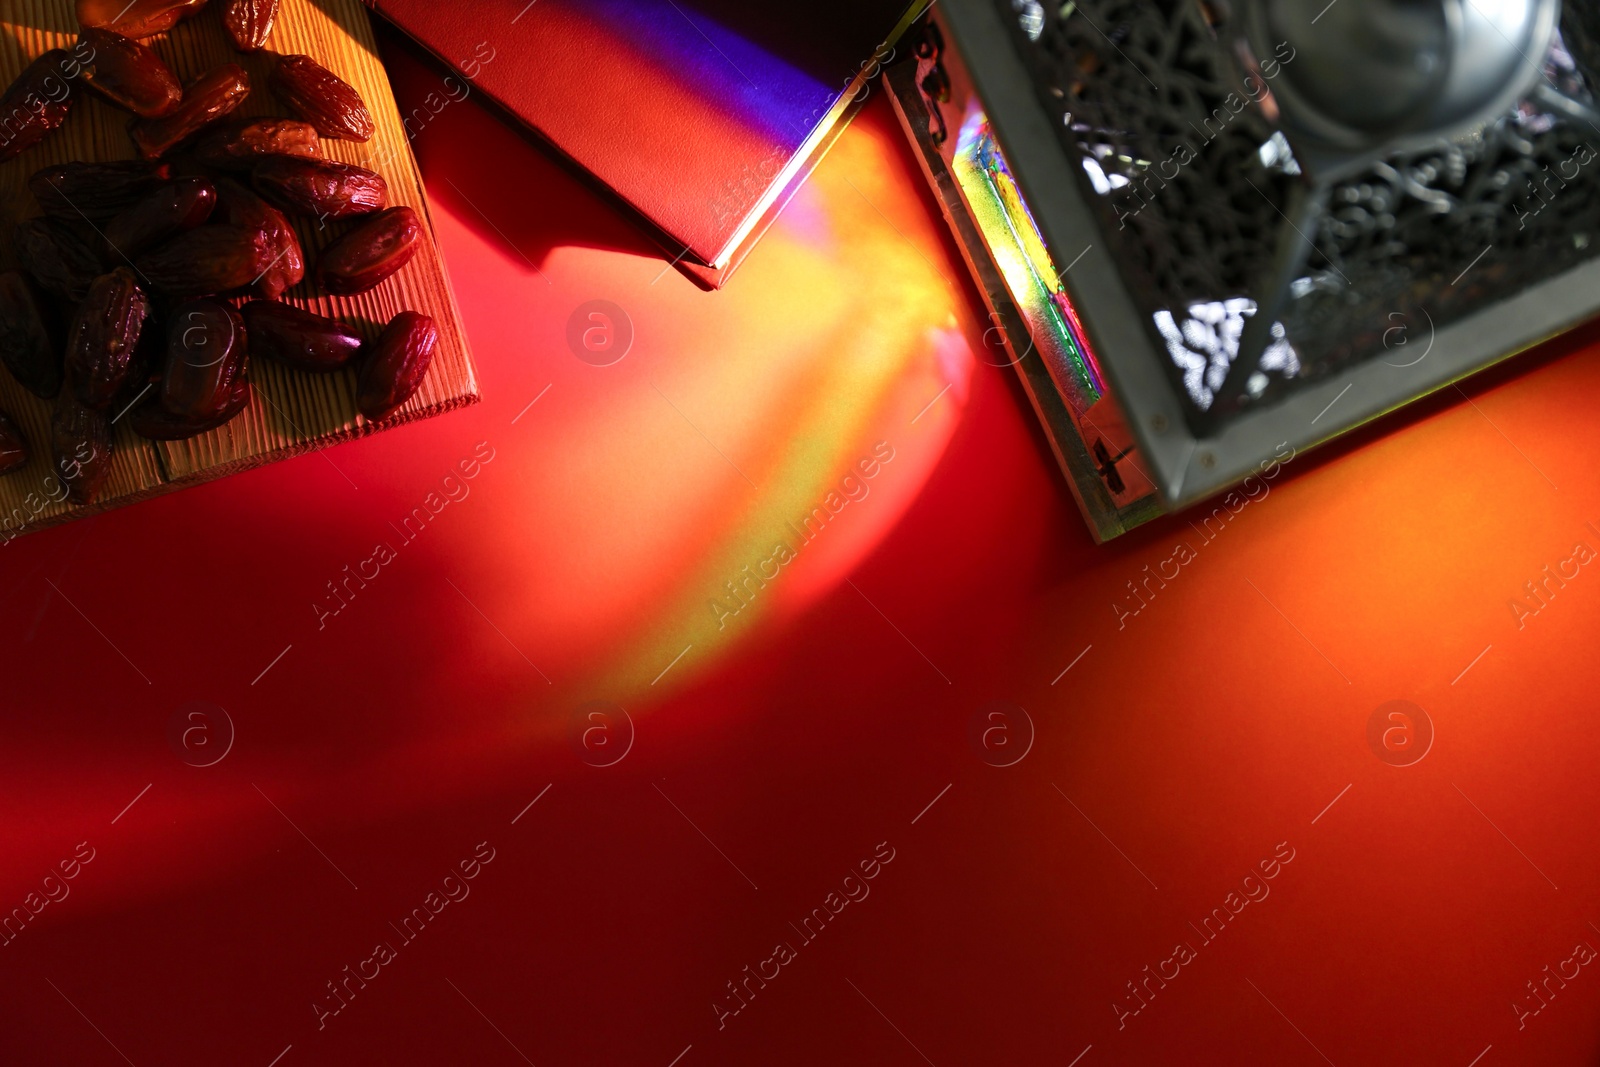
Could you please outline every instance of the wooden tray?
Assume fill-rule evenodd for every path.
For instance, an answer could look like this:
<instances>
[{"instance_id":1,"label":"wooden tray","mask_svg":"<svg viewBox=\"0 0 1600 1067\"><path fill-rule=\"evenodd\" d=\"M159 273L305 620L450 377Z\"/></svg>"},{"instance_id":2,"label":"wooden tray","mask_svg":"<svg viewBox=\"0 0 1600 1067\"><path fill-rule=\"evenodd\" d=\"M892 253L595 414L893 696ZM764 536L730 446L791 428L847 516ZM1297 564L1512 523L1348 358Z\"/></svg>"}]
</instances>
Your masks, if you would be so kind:
<instances>
[{"instance_id":1,"label":"wooden tray","mask_svg":"<svg viewBox=\"0 0 1600 1067\"><path fill-rule=\"evenodd\" d=\"M135 436L124 419L115 424L113 472L95 504L83 508L55 501L62 493L52 473L49 427L52 404L30 395L0 367L0 405L14 417L28 439L32 454L27 468L0 478L0 545L17 535L475 403L479 399L475 373L442 259L434 243L425 194L401 116L377 53L368 13L358 0L284 0L267 51L249 56L234 51L221 24L219 1L163 36L147 40L184 83L223 63L238 62L251 74L253 90L235 116L290 115L266 89L273 53L309 55L359 90L374 118L377 132L367 144L323 139L323 156L376 169L388 182L391 204L412 206L429 225L423 247L403 270L374 290L351 298L318 294L311 276L320 251L356 223L293 219L308 260L307 279L286 294L285 301L350 323L369 340L400 310L420 310L438 322L440 345L422 387L403 408L378 424L356 414L354 370L322 375L297 371L265 359L251 361L252 406L222 428L184 442L154 443ZM82 87L67 121L40 144L0 167L0 264L15 267L15 222L40 213L25 183L41 167L73 160L105 161L136 158L125 128L131 116ZM7 0L0 24L0 83L9 84L32 59L51 47L73 48L78 30L72 0Z\"/></svg>"}]
</instances>

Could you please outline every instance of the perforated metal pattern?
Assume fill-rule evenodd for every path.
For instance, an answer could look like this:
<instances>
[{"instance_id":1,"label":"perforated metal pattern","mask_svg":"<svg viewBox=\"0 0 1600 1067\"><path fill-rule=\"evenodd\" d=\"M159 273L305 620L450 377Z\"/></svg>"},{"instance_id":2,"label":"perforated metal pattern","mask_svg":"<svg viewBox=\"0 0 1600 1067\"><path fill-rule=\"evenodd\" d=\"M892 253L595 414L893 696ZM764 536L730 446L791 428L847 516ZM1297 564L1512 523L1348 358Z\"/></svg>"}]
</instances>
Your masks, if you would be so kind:
<instances>
[{"instance_id":1,"label":"perforated metal pattern","mask_svg":"<svg viewBox=\"0 0 1600 1067\"><path fill-rule=\"evenodd\" d=\"M1233 37L1219 9L1194 0L1091 0L1045 5L1029 0L998 0L1021 55L1094 204L1125 281L1144 311L1155 342L1169 353L1173 378L1200 422L1236 353L1240 324L1268 280L1300 170L1288 142L1262 106L1241 90L1241 69L1222 42ZM1421 153L1389 158L1336 185L1308 233L1316 247L1278 320L1284 325L1240 407L1210 413L1210 423L1276 400L1353 362L1380 357L1396 317L1423 312L1440 327L1600 254L1600 132L1527 101L1482 131ZM1600 70L1600 13L1568 3L1559 42L1543 60L1551 80L1572 96L1587 100ZM1295 57L1290 49L1264 64L1262 86Z\"/></svg>"}]
</instances>

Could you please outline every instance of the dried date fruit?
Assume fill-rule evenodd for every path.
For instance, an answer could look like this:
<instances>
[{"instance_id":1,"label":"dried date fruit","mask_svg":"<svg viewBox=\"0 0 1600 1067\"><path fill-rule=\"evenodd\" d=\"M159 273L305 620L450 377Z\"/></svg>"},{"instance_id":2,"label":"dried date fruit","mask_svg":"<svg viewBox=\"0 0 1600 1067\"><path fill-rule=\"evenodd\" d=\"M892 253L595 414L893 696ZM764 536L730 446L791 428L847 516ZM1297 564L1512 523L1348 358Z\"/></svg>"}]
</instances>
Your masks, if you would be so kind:
<instances>
[{"instance_id":1,"label":"dried date fruit","mask_svg":"<svg viewBox=\"0 0 1600 1067\"><path fill-rule=\"evenodd\" d=\"M59 338L54 315L41 294L27 276L19 271L0 272L0 357L20 385L42 399L52 399L59 393L63 379L62 343Z\"/></svg>"},{"instance_id":2,"label":"dried date fruit","mask_svg":"<svg viewBox=\"0 0 1600 1067\"><path fill-rule=\"evenodd\" d=\"M197 424L215 417L227 407L235 382L244 377L248 364L248 347L244 321L234 308L211 299L188 302L174 311L168 329L160 401L165 411L179 419Z\"/></svg>"},{"instance_id":3,"label":"dried date fruit","mask_svg":"<svg viewBox=\"0 0 1600 1067\"><path fill-rule=\"evenodd\" d=\"M57 399L51 425L52 451L55 472L66 486L68 498L73 504L85 505L94 501L111 473L112 451L111 422L107 413L87 407L79 402L73 388L65 388Z\"/></svg>"},{"instance_id":4,"label":"dried date fruit","mask_svg":"<svg viewBox=\"0 0 1600 1067\"><path fill-rule=\"evenodd\" d=\"M319 139L314 127L307 123L292 119L258 118L232 121L202 139L190 153L195 159L205 165L219 169L248 172L262 159L278 156L316 158L319 153Z\"/></svg>"},{"instance_id":5,"label":"dried date fruit","mask_svg":"<svg viewBox=\"0 0 1600 1067\"><path fill-rule=\"evenodd\" d=\"M182 86L171 70L153 50L129 38L108 30L87 28L82 31L80 44L91 51L93 58L85 61L83 76L90 87L113 104L142 117L151 118L165 115L178 106L183 94Z\"/></svg>"},{"instance_id":6,"label":"dried date fruit","mask_svg":"<svg viewBox=\"0 0 1600 1067\"><path fill-rule=\"evenodd\" d=\"M279 157L261 161L253 172L253 184L257 191L281 208L318 219L337 219L373 213L387 207L387 182L376 173L356 165L326 160Z\"/></svg>"},{"instance_id":7,"label":"dried date fruit","mask_svg":"<svg viewBox=\"0 0 1600 1067\"><path fill-rule=\"evenodd\" d=\"M119 161L110 163L70 163L48 167L35 172L29 179L29 188L42 210L49 216L75 221L85 219L98 223L113 218L159 187L169 177L171 170L169 164L140 161Z\"/></svg>"},{"instance_id":8,"label":"dried date fruit","mask_svg":"<svg viewBox=\"0 0 1600 1067\"><path fill-rule=\"evenodd\" d=\"M67 376L80 403L94 409L108 408L127 378L151 306L130 268L123 267L97 278L69 327L65 359Z\"/></svg>"},{"instance_id":9,"label":"dried date fruit","mask_svg":"<svg viewBox=\"0 0 1600 1067\"><path fill-rule=\"evenodd\" d=\"M268 40L279 6L279 0L227 0L223 13L223 23L238 51L253 52L261 50Z\"/></svg>"},{"instance_id":10,"label":"dried date fruit","mask_svg":"<svg viewBox=\"0 0 1600 1067\"><path fill-rule=\"evenodd\" d=\"M11 160L40 141L64 122L69 112L75 95L73 81L80 68L78 60L62 49L52 49L39 56L11 84L0 98L0 162Z\"/></svg>"},{"instance_id":11,"label":"dried date fruit","mask_svg":"<svg viewBox=\"0 0 1600 1067\"><path fill-rule=\"evenodd\" d=\"M241 308L252 353L258 357L269 357L301 370L322 373L335 371L351 362L361 351L362 339L355 331L340 322L277 301L253 301Z\"/></svg>"},{"instance_id":12,"label":"dried date fruit","mask_svg":"<svg viewBox=\"0 0 1600 1067\"><path fill-rule=\"evenodd\" d=\"M253 285L254 290L266 299L275 300L303 279L305 270L303 250L297 235L285 216L240 183L229 179L220 179L217 184L218 194L218 209L216 214L219 221L265 233L271 247L272 258L270 263Z\"/></svg>"},{"instance_id":13,"label":"dried date fruit","mask_svg":"<svg viewBox=\"0 0 1600 1067\"><path fill-rule=\"evenodd\" d=\"M152 305L151 313L146 319L124 382L107 410L112 413L112 426L153 389L159 389L160 377L165 358L165 344L166 334L163 321L158 317L157 309Z\"/></svg>"},{"instance_id":14,"label":"dried date fruit","mask_svg":"<svg viewBox=\"0 0 1600 1067\"><path fill-rule=\"evenodd\" d=\"M280 56L269 78L269 87L275 96L299 116L312 124L323 137L365 142L372 137L375 127L372 117L360 95L352 86L304 54Z\"/></svg>"},{"instance_id":15,"label":"dried date fruit","mask_svg":"<svg viewBox=\"0 0 1600 1067\"><path fill-rule=\"evenodd\" d=\"M170 441L187 439L220 427L233 419L249 405L252 390L247 379L242 377L234 382L224 404L212 416L200 421L183 419L171 414L154 398L136 407L129 418L133 432L149 440Z\"/></svg>"},{"instance_id":16,"label":"dried date fruit","mask_svg":"<svg viewBox=\"0 0 1600 1067\"><path fill-rule=\"evenodd\" d=\"M360 370L356 399L358 410L369 419L376 421L386 417L405 403L418 389L432 360L438 344L438 329L431 317L412 311L405 311L396 316L378 338Z\"/></svg>"},{"instance_id":17,"label":"dried date fruit","mask_svg":"<svg viewBox=\"0 0 1600 1067\"><path fill-rule=\"evenodd\" d=\"M157 190L107 224L104 230L104 240L115 256L129 260L183 231L190 230L206 222L215 207L217 195L214 185L205 178L190 177L178 179Z\"/></svg>"},{"instance_id":18,"label":"dried date fruit","mask_svg":"<svg viewBox=\"0 0 1600 1067\"><path fill-rule=\"evenodd\" d=\"M185 89L182 101L174 110L161 118L132 120L127 128L143 159L153 160L234 111L250 93L251 86L248 74L239 65L230 63L217 68L200 77Z\"/></svg>"},{"instance_id":19,"label":"dried date fruit","mask_svg":"<svg viewBox=\"0 0 1600 1067\"><path fill-rule=\"evenodd\" d=\"M137 269L155 291L170 297L188 297L231 292L255 284L271 266L277 251L265 231L230 225L206 225L183 233L136 260Z\"/></svg>"},{"instance_id":20,"label":"dried date fruit","mask_svg":"<svg viewBox=\"0 0 1600 1067\"><path fill-rule=\"evenodd\" d=\"M18 255L24 268L45 290L70 303L76 303L84 299L91 285L104 269L100 258L67 222L53 218L42 217L25 220L17 225L15 242Z\"/></svg>"},{"instance_id":21,"label":"dried date fruit","mask_svg":"<svg viewBox=\"0 0 1600 1067\"><path fill-rule=\"evenodd\" d=\"M29 460L29 450L26 438L8 413L0 410L0 474L7 474L25 467Z\"/></svg>"},{"instance_id":22,"label":"dried date fruit","mask_svg":"<svg viewBox=\"0 0 1600 1067\"><path fill-rule=\"evenodd\" d=\"M325 249L317 270L318 282L327 292L342 295L356 294L371 289L399 270L414 256L421 242L422 230L420 219L410 207L400 206L381 212Z\"/></svg>"},{"instance_id":23,"label":"dried date fruit","mask_svg":"<svg viewBox=\"0 0 1600 1067\"><path fill-rule=\"evenodd\" d=\"M205 6L205 0L102 0L76 0L77 22L84 27L108 29L131 38L144 38L170 30L178 21L194 16Z\"/></svg>"}]
</instances>

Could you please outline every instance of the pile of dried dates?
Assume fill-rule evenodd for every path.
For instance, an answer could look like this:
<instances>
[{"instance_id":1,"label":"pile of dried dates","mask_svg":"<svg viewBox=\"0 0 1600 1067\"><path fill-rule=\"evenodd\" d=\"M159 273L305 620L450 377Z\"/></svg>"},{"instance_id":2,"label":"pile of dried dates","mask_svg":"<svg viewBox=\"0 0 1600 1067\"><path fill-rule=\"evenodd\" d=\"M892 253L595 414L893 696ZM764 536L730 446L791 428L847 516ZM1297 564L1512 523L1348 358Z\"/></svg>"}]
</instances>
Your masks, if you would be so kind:
<instances>
[{"instance_id":1,"label":"pile of dried dates","mask_svg":"<svg viewBox=\"0 0 1600 1067\"><path fill-rule=\"evenodd\" d=\"M358 366L357 408L369 419L383 419L407 401L420 385L438 344L437 327L425 314L402 312L368 345L347 325L279 301L306 274L305 254L286 213L318 221L357 219L359 223L325 249L315 267L315 282L325 293L347 295L370 291L409 262L423 238L421 221L410 207L389 205L387 184L377 172L319 157L319 138L367 141L375 132L371 115L356 89L305 55L276 56L267 88L298 118L230 118L251 92L250 77L238 64L224 64L183 87L158 55L138 39L166 31L204 6L207 0L77 0L81 34L75 50L54 49L37 58L0 98L0 164L13 159L62 124L84 86L133 116L127 126L138 160L103 163L79 162L40 169L27 183L43 214L18 224L15 244L23 269L0 272L0 359L24 389L55 403L51 446L57 472L74 503L91 503L110 473L112 425L126 415L134 432L150 440L181 440L224 425L248 405L251 355L319 374ZM270 33L280 0L225 0L222 22L239 51L261 51ZM12 418L0 410L0 474L26 466L29 446Z\"/></svg>"}]
</instances>

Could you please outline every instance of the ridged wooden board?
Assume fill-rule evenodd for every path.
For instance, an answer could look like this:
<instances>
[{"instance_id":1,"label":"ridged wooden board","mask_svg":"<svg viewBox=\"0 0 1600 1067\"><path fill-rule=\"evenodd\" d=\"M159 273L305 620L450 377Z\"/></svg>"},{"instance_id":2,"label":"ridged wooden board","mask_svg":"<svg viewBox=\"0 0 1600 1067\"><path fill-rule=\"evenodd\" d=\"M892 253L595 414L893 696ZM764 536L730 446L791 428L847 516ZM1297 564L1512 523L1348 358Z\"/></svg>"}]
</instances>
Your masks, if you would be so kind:
<instances>
[{"instance_id":1,"label":"ridged wooden board","mask_svg":"<svg viewBox=\"0 0 1600 1067\"><path fill-rule=\"evenodd\" d=\"M56 502L49 443L50 404L31 396L0 368L0 406L14 416L33 451L27 468L0 478L0 543L19 534L477 402L476 376L444 266L433 241L425 194L401 116L377 53L367 10L356 0L284 0L266 52L246 56L234 51L220 21L221 0L215 0L199 16L149 41L185 84L221 63L238 62L250 73L253 89L236 116L290 115L266 89L273 53L309 55L359 90L373 115L377 132L367 144L323 139L322 155L378 170L388 182L391 204L410 205L429 223L424 246L408 266L373 291L353 297L329 297L316 292L312 272L322 249L357 223L293 220L306 252L307 280L284 295L287 302L352 323L370 341L396 313L410 308L432 316L440 327L440 346L421 389L399 412L376 424L355 412L355 371L321 375L293 370L266 359L252 360L250 372L254 395L250 408L222 428L188 441L156 444L136 437L122 420L115 427L113 474L95 504L84 508ZM25 183L41 167L72 160L104 161L136 158L125 128L130 116L81 87L67 122L38 145L0 167L0 262L15 267L15 222L40 213ZM78 32L72 0L5 0L0 19L0 83L9 84L33 58L52 47L72 49Z\"/></svg>"}]
</instances>

